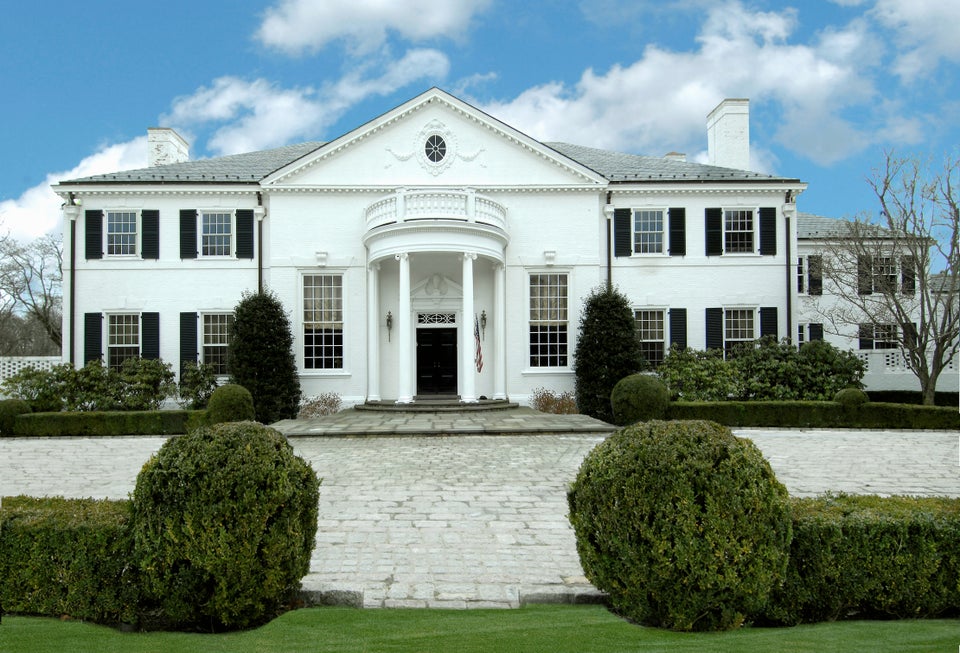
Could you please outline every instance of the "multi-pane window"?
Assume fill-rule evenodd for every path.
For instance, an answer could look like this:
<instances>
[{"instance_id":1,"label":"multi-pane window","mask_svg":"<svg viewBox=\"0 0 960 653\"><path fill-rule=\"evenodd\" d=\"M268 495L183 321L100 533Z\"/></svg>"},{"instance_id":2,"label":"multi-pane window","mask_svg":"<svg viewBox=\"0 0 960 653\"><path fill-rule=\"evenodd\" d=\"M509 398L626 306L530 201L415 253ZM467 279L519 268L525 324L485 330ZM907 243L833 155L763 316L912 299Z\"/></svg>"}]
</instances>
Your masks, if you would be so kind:
<instances>
[{"instance_id":1,"label":"multi-pane window","mask_svg":"<svg viewBox=\"0 0 960 653\"><path fill-rule=\"evenodd\" d=\"M899 347L898 328L896 324L874 324L866 323L859 326L859 345L860 349L896 349Z\"/></svg>"},{"instance_id":2,"label":"multi-pane window","mask_svg":"<svg viewBox=\"0 0 960 653\"><path fill-rule=\"evenodd\" d=\"M107 215L107 235L106 250L108 255L113 256L135 255L137 242L137 212L121 212L109 211Z\"/></svg>"},{"instance_id":3,"label":"multi-pane window","mask_svg":"<svg viewBox=\"0 0 960 653\"><path fill-rule=\"evenodd\" d=\"M564 367L568 365L568 279L565 273L531 274L530 279L529 330L530 367Z\"/></svg>"},{"instance_id":4,"label":"multi-pane window","mask_svg":"<svg viewBox=\"0 0 960 653\"><path fill-rule=\"evenodd\" d=\"M640 348L645 360L652 366L657 367L663 362L665 350L664 310L635 310L635 317L637 334L640 344Z\"/></svg>"},{"instance_id":5,"label":"multi-pane window","mask_svg":"<svg viewBox=\"0 0 960 653\"><path fill-rule=\"evenodd\" d=\"M724 211L724 253L754 253L754 211L749 209L729 209Z\"/></svg>"},{"instance_id":6,"label":"multi-pane window","mask_svg":"<svg viewBox=\"0 0 960 653\"><path fill-rule=\"evenodd\" d=\"M874 265L873 269L874 275L874 290L877 292L895 292L897 288L897 270L896 259L892 257L878 257L874 259Z\"/></svg>"},{"instance_id":7,"label":"multi-pane window","mask_svg":"<svg viewBox=\"0 0 960 653\"><path fill-rule=\"evenodd\" d=\"M823 273L823 261L821 255L812 255L798 258L798 266L797 289L800 294L818 295L822 294L823 281L822 277Z\"/></svg>"},{"instance_id":8,"label":"multi-pane window","mask_svg":"<svg viewBox=\"0 0 960 653\"><path fill-rule=\"evenodd\" d=\"M140 316L135 314L116 314L108 316L107 363L110 368L119 370L125 360L140 357Z\"/></svg>"},{"instance_id":9,"label":"multi-pane window","mask_svg":"<svg viewBox=\"0 0 960 653\"><path fill-rule=\"evenodd\" d=\"M634 253L640 254L649 253L663 253L664 233L664 210L634 210Z\"/></svg>"},{"instance_id":10,"label":"multi-pane window","mask_svg":"<svg viewBox=\"0 0 960 653\"><path fill-rule=\"evenodd\" d=\"M230 256L232 252L232 214L228 212L203 212L201 218L201 255L206 256Z\"/></svg>"},{"instance_id":11,"label":"multi-pane window","mask_svg":"<svg viewBox=\"0 0 960 653\"><path fill-rule=\"evenodd\" d=\"M744 343L751 342L756 339L754 322L755 318L755 309L726 309L724 313L724 346L725 356L729 358L735 353L737 347Z\"/></svg>"},{"instance_id":12,"label":"multi-pane window","mask_svg":"<svg viewBox=\"0 0 960 653\"><path fill-rule=\"evenodd\" d=\"M325 275L305 275L303 281L304 368L309 369L342 369L344 345L343 336L343 310L342 275Z\"/></svg>"},{"instance_id":13,"label":"multi-pane window","mask_svg":"<svg viewBox=\"0 0 960 653\"><path fill-rule=\"evenodd\" d=\"M227 375L227 352L230 332L233 320L232 314L226 314L203 314L202 319L202 359L203 363L210 366L216 375Z\"/></svg>"},{"instance_id":14,"label":"multi-pane window","mask_svg":"<svg viewBox=\"0 0 960 653\"><path fill-rule=\"evenodd\" d=\"M914 295L916 287L916 266L914 257L910 256L897 257L893 256L861 256L858 261L858 290L861 295L876 293L894 293L899 292L905 295Z\"/></svg>"}]
</instances>

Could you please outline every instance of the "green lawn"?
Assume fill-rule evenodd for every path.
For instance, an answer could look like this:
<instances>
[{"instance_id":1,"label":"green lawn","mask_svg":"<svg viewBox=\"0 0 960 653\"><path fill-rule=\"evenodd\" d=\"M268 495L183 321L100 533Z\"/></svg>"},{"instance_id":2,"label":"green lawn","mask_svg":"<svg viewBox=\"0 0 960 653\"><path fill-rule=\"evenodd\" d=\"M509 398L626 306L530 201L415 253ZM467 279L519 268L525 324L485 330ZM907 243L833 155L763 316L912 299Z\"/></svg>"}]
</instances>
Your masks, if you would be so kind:
<instances>
[{"instance_id":1,"label":"green lawn","mask_svg":"<svg viewBox=\"0 0 960 653\"><path fill-rule=\"evenodd\" d=\"M122 633L114 629L77 622L6 616L0 626L0 651L21 653L69 651L73 653L262 652L278 653L343 652L504 652L591 653L636 651L693 652L787 651L791 653L860 652L957 651L960 646L960 620L870 621L833 623L778 629L745 629L721 634L686 634L639 627L626 623L599 606L535 606L517 610L440 611L436 610L361 610L346 608L314 608L290 612L257 630L219 635L172 633Z\"/></svg>"}]
</instances>

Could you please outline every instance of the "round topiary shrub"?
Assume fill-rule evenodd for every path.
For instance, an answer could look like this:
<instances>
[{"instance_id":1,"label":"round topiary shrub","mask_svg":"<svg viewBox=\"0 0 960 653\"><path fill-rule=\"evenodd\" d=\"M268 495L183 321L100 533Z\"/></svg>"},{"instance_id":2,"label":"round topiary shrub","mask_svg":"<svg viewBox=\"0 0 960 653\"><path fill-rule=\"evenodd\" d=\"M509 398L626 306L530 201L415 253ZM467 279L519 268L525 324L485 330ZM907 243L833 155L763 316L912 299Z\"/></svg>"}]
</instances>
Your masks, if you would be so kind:
<instances>
[{"instance_id":1,"label":"round topiary shrub","mask_svg":"<svg viewBox=\"0 0 960 653\"><path fill-rule=\"evenodd\" d=\"M208 402L207 409L207 420L210 425L226 422L251 421L255 419L254 405L251 393L242 386L235 384L226 384L214 390Z\"/></svg>"},{"instance_id":2,"label":"round topiary shrub","mask_svg":"<svg viewBox=\"0 0 960 653\"><path fill-rule=\"evenodd\" d=\"M761 612L773 587L785 573L791 536L791 519L786 488L777 481L767 461L750 441L735 438L728 428L706 421L673 422L651 421L622 429L597 446L585 459L567 497L581 562L588 579L598 588L608 593L614 610L637 623L679 630L723 630L738 627L744 620Z\"/></svg>"},{"instance_id":3,"label":"round topiary shrub","mask_svg":"<svg viewBox=\"0 0 960 653\"><path fill-rule=\"evenodd\" d=\"M613 412L614 424L623 426L637 422L665 418L669 403L669 392L665 384L653 375L643 374L633 374L622 379L615 385L611 395L611 403Z\"/></svg>"},{"instance_id":4,"label":"round topiary shrub","mask_svg":"<svg viewBox=\"0 0 960 653\"><path fill-rule=\"evenodd\" d=\"M834 397L834 401L842 404L844 408L851 409L857 408L871 400L865 391L855 388L845 388L837 392Z\"/></svg>"},{"instance_id":5,"label":"round topiary shrub","mask_svg":"<svg viewBox=\"0 0 960 653\"><path fill-rule=\"evenodd\" d=\"M31 406L27 401L20 399L5 399L0 401L0 436L8 435L12 435L15 420L18 415L25 414L32 412Z\"/></svg>"},{"instance_id":6,"label":"round topiary shrub","mask_svg":"<svg viewBox=\"0 0 960 653\"><path fill-rule=\"evenodd\" d=\"M279 432L251 421L204 427L189 434L168 440L140 471L132 497L132 526L135 554L148 610L159 610L158 620L166 627L217 629L251 627L271 619L288 603L308 569L316 533L319 481L308 463L294 455L292 448Z\"/></svg>"}]
</instances>

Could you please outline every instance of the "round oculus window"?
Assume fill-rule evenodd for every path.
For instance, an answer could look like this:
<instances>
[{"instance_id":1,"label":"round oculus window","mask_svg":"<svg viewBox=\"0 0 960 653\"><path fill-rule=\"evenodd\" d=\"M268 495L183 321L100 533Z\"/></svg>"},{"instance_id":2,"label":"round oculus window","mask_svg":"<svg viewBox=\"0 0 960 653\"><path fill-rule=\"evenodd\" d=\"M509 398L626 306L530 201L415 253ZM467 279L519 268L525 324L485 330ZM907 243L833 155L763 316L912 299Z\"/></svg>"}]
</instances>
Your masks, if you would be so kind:
<instances>
[{"instance_id":1,"label":"round oculus window","mask_svg":"<svg viewBox=\"0 0 960 653\"><path fill-rule=\"evenodd\" d=\"M425 153L428 160L434 163L439 163L445 157L446 151L446 144L443 138L439 135L430 135L425 144Z\"/></svg>"}]
</instances>

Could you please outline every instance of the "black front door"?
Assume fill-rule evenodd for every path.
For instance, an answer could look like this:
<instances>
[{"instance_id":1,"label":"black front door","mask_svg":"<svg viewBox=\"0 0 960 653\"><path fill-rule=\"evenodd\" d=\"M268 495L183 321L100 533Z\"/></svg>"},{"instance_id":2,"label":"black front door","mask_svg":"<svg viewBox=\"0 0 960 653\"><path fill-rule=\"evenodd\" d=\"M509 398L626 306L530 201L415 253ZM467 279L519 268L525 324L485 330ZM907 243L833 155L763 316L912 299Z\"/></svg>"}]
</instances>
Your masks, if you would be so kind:
<instances>
[{"instance_id":1,"label":"black front door","mask_svg":"<svg viewBox=\"0 0 960 653\"><path fill-rule=\"evenodd\" d=\"M452 328L417 329L417 395L457 395L457 328Z\"/></svg>"}]
</instances>

